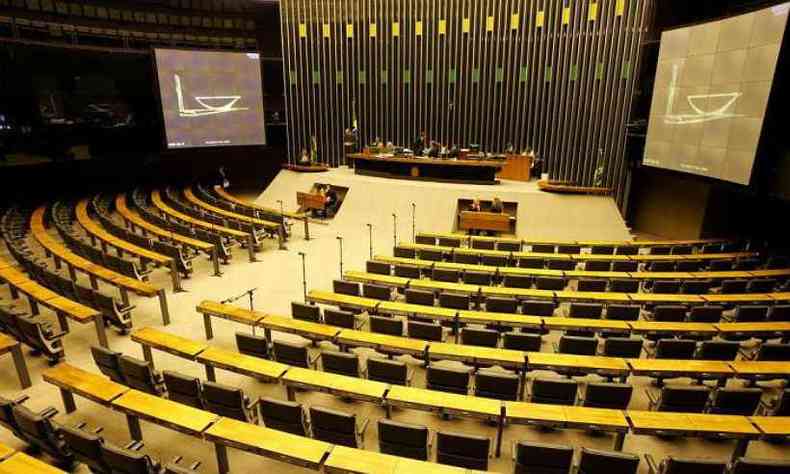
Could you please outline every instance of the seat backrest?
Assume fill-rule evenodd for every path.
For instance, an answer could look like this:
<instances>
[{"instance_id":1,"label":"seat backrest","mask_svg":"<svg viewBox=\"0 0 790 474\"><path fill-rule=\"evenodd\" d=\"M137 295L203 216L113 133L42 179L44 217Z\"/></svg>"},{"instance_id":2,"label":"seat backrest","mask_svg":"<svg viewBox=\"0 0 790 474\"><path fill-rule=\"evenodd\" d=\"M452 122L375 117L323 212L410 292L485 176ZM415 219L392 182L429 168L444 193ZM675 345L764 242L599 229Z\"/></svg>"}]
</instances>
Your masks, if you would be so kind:
<instances>
[{"instance_id":1,"label":"seat backrest","mask_svg":"<svg viewBox=\"0 0 790 474\"><path fill-rule=\"evenodd\" d=\"M713 392L711 405L709 409L710 413L749 416L755 415L754 414L760 403L762 392L761 388L722 388Z\"/></svg>"},{"instance_id":2,"label":"seat backrest","mask_svg":"<svg viewBox=\"0 0 790 474\"><path fill-rule=\"evenodd\" d=\"M436 237L434 236L422 235L418 234L415 238L415 242L418 244L427 245L436 245Z\"/></svg>"},{"instance_id":3,"label":"seat backrest","mask_svg":"<svg viewBox=\"0 0 790 474\"><path fill-rule=\"evenodd\" d=\"M686 318L687 307L683 305L656 305L653 309L653 317L655 321L674 322L683 322Z\"/></svg>"},{"instance_id":4,"label":"seat backrest","mask_svg":"<svg viewBox=\"0 0 790 474\"><path fill-rule=\"evenodd\" d=\"M471 248L475 249L488 250L494 250L495 246L495 242L491 240L477 239L473 238L471 242Z\"/></svg>"},{"instance_id":5,"label":"seat backrest","mask_svg":"<svg viewBox=\"0 0 790 474\"><path fill-rule=\"evenodd\" d=\"M391 264L383 262L367 261L366 264L366 272L376 274L387 275L391 275Z\"/></svg>"},{"instance_id":6,"label":"seat backrest","mask_svg":"<svg viewBox=\"0 0 790 474\"><path fill-rule=\"evenodd\" d=\"M607 260L589 260L584 263L584 269L587 271L592 271L601 272L599 271L607 272L611 270L611 261Z\"/></svg>"},{"instance_id":7,"label":"seat backrest","mask_svg":"<svg viewBox=\"0 0 790 474\"><path fill-rule=\"evenodd\" d=\"M480 263L480 256L476 254L463 252L453 252L453 261L457 263L468 264L476 265Z\"/></svg>"},{"instance_id":8,"label":"seat backrest","mask_svg":"<svg viewBox=\"0 0 790 474\"><path fill-rule=\"evenodd\" d=\"M285 341L273 341L273 349L274 359L279 362L290 365L303 368L309 368L309 356L307 346L302 344L293 343Z\"/></svg>"},{"instance_id":9,"label":"seat backrest","mask_svg":"<svg viewBox=\"0 0 790 474\"><path fill-rule=\"evenodd\" d=\"M354 314L348 311L329 309L324 310L324 323L328 325L336 326L349 329L355 329L356 319Z\"/></svg>"},{"instance_id":10,"label":"seat backrest","mask_svg":"<svg viewBox=\"0 0 790 474\"><path fill-rule=\"evenodd\" d=\"M442 326L437 324L425 323L414 321L409 321L407 327L408 337L413 338L432 341L441 342L443 338Z\"/></svg>"},{"instance_id":11,"label":"seat backrest","mask_svg":"<svg viewBox=\"0 0 790 474\"><path fill-rule=\"evenodd\" d=\"M138 390L146 392L155 395L162 395L162 389L157 383L156 378L156 374L150 362L137 359L123 354L119 359L120 368L127 385Z\"/></svg>"},{"instance_id":12,"label":"seat backrest","mask_svg":"<svg viewBox=\"0 0 790 474\"><path fill-rule=\"evenodd\" d=\"M488 286L492 284L493 275L490 273L484 272L468 271L464 271L462 277L463 283L470 284Z\"/></svg>"},{"instance_id":13,"label":"seat backrest","mask_svg":"<svg viewBox=\"0 0 790 474\"><path fill-rule=\"evenodd\" d=\"M403 320L390 317L374 316L369 316L370 330L371 332L398 336L403 336L404 324Z\"/></svg>"},{"instance_id":14,"label":"seat backrest","mask_svg":"<svg viewBox=\"0 0 790 474\"><path fill-rule=\"evenodd\" d=\"M681 293L686 294L694 294L699 295L708 293L712 285L712 280L690 280L682 283L681 288Z\"/></svg>"},{"instance_id":15,"label":"seat backrest","mask_svg":"<svg viewBox=\"0 0 790 474\"><path fill-rule=\"evenodd\" d=\"M580 279L578 282L577 289L578 291L601 292L605 292L608 284L607 280L599 279Z\"/></svg>"},{"instance_id":16,"label":"seat backrest","mask_svg":"<svg viewBox=\"0 0 790 474\"><path fill-rule=\"evenodd\" d=\"M671 250L671 247L665 246L654 246L649 249L649 254L652 255L669 255Z\"/></svg>"},{"instance_id":17,"label":"seat backrest","mask_svg":"<svg viewBox=\"0 0 790 474\"><path fill-rule=\"evenodd\" d=\"M494 330L469 328L463 328L461 331L461 339L463 344L470 345L490 347L497 347L498 343L499 333Z\"/></svg>"},{"instance_id":18,"label":"seat backrest","mask_svg":"<svg viewBox=\"0 0 790 474\"><path fill-rule=\"evenodd\" d=\"M440 246L457 248L461 246L461 241L459 238L439 237L438 240L438 245Z\"/></svg>"},{"instance_id":19,"label":"seat backrest","mask_svg":"<svg viewBox=\"0 0 790 474\"><path fill-rule=\"evenodd\" d=\"M521 242L496 242L496 250L503 251L517 252L521 251Z\"/></svg>"},{"instance_id":20,"label":"seat backrest","mask_svg":"<svg viewBox=\"0 0 790 474\"><path fill-rule=\"evenodd\" d=\"M436 281L449 282L457 283L460 278L460 272L456 270L451 270L439 268L434 268L432 272L432 279Z\"/></svg>"},{"instance_id":21,"label":"seat backrest","mask_svg":"<svg viewBox=\"0 0 790 474\"><path fill-rule=\"evenodd\" d=\"M405 292L406 303L433 306L435 301L434 293L430 291L420 290L407 289Z\"/></svg>"},{"instance_id":22,"label":"seat backrest","mask_svg":"<svg viewBox=\"0 0 790 474\"><path fill-rule=\"evenodd\" d=\"M408 367L405 362L373 358L367 358L367 369L368 379L398 385L406 385L408 376Z\"/></svg>"},{"instance_id":23,"label":"seat backrest","mask_svg":"<svg viewBox=\"0 0 790 474\"><path fill-rule=\"evenodd\" d=\"M720 322L724 308L719 305L706 305L704 306L692 306L689 312L689 321L694 322L715 323Z\"/></svg>"},{"instance_id":24,"label":"seat backrest","mask_svg":"<svg viewBox=\"0 0 790 474\"><path fill-rule=\"evenodd\" d=\"M692 359L696 350L696 341L692 340L674 339L661 339L656 343L655 358L660 359Z\"/></svg>"},{"instance_id":25,"label":"seat backrest","mask_svg":"<svg viewBox=\"0 0 790 474\"><path fill-rule=\"evenodd\" d=\"M530 244L531 252L536 253L555 253L556 250L554 244L542 244L534 243Z\"/></svg>"},{"instance_id":26,"label":"seat backrest","mask_svg":"<svg viewBox=\"0 0 790 474\"><path fill-rule=\"evenodd\" d=\"M736 460L729 471L730 474L785 474L790 472L790 462L785 460L772 460L743 457Z\"/></svg>"},{"instance_id":27,"label":"seat backrest","mask_svg":"<svg viewBox=\"0 0 790 474\"><path fill-rule=\"evenodd\" d=\"M660 402L656 411L675 412L701 413L705 408L709 398L710 391L707 387L697 386L692 386L688 387L664 387L661 392Z\"/></svg>"},{"instance_id":28,"label":"seat backrest","mask_svg":"<svg viewBox=\"0 0 790 474\"><path fill-rule=\"evenodd\" d=\"M598 342L597 338L593 337L569 336L561 336L558 349L559 353L570 354L594 356L597 351Z\"/></svg>"},{"instance_id":29,"label":"seat backrest","mask_svg":"<svg viewBox=\"0 0 790 474\"><path fill-rule=\"evenodd\" d=\"M346 353L326 350L321 353L322 367L325 372L333 373L355 377L359 377L359 356L354 353Z\"/></svg>"},{"instance_id":30,"label":"seat backrest","mask_svg":"<svg viewBox=\"0 0 790 474\"><path fill-rule=\"evenodd\" d=\"M518 265L520 268L524 268L541 269L545 267L545 261L543 258L529 257L521 257L518 261Z\"/></svg>"},{"instance_id":31,"label":"seat backrest","mask_svg":"<svg viewBox=\"0 0 790 474\"><path fill-rule=\"evenodd\" d=\"M159 471L158 466L149 456L140 452L123 449L115 446L109 443L102 445L102 459L113 474L158 474Z\"/></svg>"},{"instance_id":32,"label":"seat backrest","mask_svg":"<svg viewBox=\"0 0 790 474\"><path fill-rule=\"evenodd\" d=\"M394 265L394 274L397 276L407 278L420 278L420 268L416 266L408 265Z\"/></svg>"},{"instance_id":33,"label":"seat backrest","mask_svg":"<svg viewBox=\"0 0 790 474\"><path fill-rule=\"evenodd\" d=\"M635 261L613 261L612 264L612 271L617 272L636 272L639 267L639 262Z\"/></svg>"},{"instance_id":34,"label":"seat backrest","mask_svg":"<svg viewBox=\"0 0 790 474\"><path fill-rule=\"evenodd\" d=\"M291 305L292 315L294 319L316 322L320 322L321 318L321 310L319 306L315 305L305 304L297 302L292 302Z\"/></svg>"},{"instance_id":35,"label":"seat backrest","mask_svg":"<svg viewBox=\"0 0 790 474\"><path fill-rule=\"evenodd\" d=\"M240 388L224 385L209 381L204 383L202 392L205 405L207 410L224 417L232 418L240 421L251 422L254 418L247 409L247 403L248 399L244 393Z\"/></svg>"},{"instance_id":36,"label":"seat backrest","mask_svg":"<svg viewBox=\"0 0 790 474\"><path fill-rule=\"evenodd\" d=\"M437 448L437 463L446 464L469 469L488 470L488 460L491 440L488 438L457 433L446 431L438 431L436 440Z\"/></svg>"},{"instance_id":37,"label":"seat backrest","mask_svg":"<svg viewBox=\"0 0 790 474\"><path fill-rule=\"evenodd\" d=\"M526 275L505 275L503 280L503 284L505 287L516 288L531 288L533 281L533 277Z\"/></svg>"},{"instance_id":38,"label":"seat backrest","mask_svg":"<svg viewBox=\"0 0 790 474\"><path fill-rule=\"evenodd\" d=\"M78 428L64 425L59 428L59 432L69 451L74 455L76 460L86 464L90 467L93 472L102 472L106 470L102 457L103 438Z\"/></svg>"},{"instance_id":39,"label":"seat backrest","mask_svg":"<svg viewBox=\"0 0 790 474\"><path fill-rule=\"evenodd\" d=\"M630 402L633 391L633 387L629 384L611 383L591 383L587 385L585 392L584 406L589 407L618 409L623 410L627 409Z\"/></svg>"},{"instance_id":40,"label":"seat backrest","mask_svg":"<svg viewBox=\"0 0 790 474\"><path fill-rule=\"evenodd\" d=\"M519 474L539 473L550 474L570 474L573 463L573 458L574 450L572 446L532 442L524 441L520 441L515 448L515 472Z\"/></svg>"},{"instance_id":41,"label":"seat backrest","mask_svg":"<svg viewBox=\"0 0 790 474\"><path fill-rule=\"evenodd\" d=\"M358 448L356 433L356 417L355 415L316 406L310 407L310 420L313 437L316 439L349 447Z\"/></svg>"},{"instance_id":42,"label":"seat backrest","mask_svg":"<svg viewBox=\"0 0 790 474\"><path fill-rule=\"evenodd\" d=\"M518 308L518 301L514 298L509 298L491 297L486 299L485 304L485 308L487 312L508 313L516 313Z\"/></svg>"},{"instance_id":43,"label":"seat backrest","mask_svg":"<svg viewBox=\"0 0 790 474\"><path fill-rule=\"evenodd\" d=\"M660 474L725 474L728 463L724 462L700 459L678 458L669 456L664 462L664 470Z\"/></svg>"},{"instance_id":44,"label":"seat backrest","mask_svg":"<svg viewBox=\"0 0 790 474\"><path fill-rule=\"evenodd\" d=\"M653 261L648 263L646 269L651 272L671 272L675 270L675 262L670 260L666 261Z\"/></svg>"},{"instance_id":45,"label":"seat backrest","mask_svg":"<svg viewBox=\"0 0 790 474\"><path fill-rule=\"evenodd\" d=\"M429 366L426 375L426 381L428 388L454 392L455 393L467 393L470 379L470 370L465 370L452 368Z\"/></svg>"},{"instance_id":46,"label":"seat backrest","mask_svg":"<svg viewBox=\"0 0 790 474\"><path fill-rule=\"evenodd\" d=\"M639 319L640 311L641 309L639 305L611 304L607 306L606 313L606 319L628 321L635 321Z\"/></svg>"},{"instance_id":47,"label":"seat backrest","mask_svg":"<svg viewBox=\"0 0 790 474\"><path fill-rule=\"evenodd\" d=\"M790 361L790 344L776 343L769 343L767 342L762 344L755 360L768 361Z\"/></svg>"},{"instance_id":48,"label":"seat backrest","mask_svg":"<svg viewBox=\"0 0 790 474\"><path fill-rule=\"evenodd\" d=\"M490 370L486 371L479 371L475 377L475 392L477 396L510 401L517 401L519 392L519 378L517 375L505 372L493 371Z\"/></svg>"},{"instance_id":49,"label":"seat backrest","mask_svg":"<svg viewBox=\"0 0 790 474\"><path fill-rule=\"evenodd\" d=\"M522 314L529 315L550 317L554 315L554 311L556 307L555 303L553 301L543 300L525 300L522 304Z\"/></svg>"},{"instance_id":50,"label":"seat backrest","mask_svg":"<svg viewBox=\"0 0 790 474\"><path fill-rule=\"evenodd\" d=\"M612 279L609 283L609 291L619 293L635 293L639 291L639 281L635 279ZM614 262L615 264L620 263L631 263L629 262Z\"/></svg>"},{"instance_id":51,"label":"seat backrest","mask_svg":"<svg viewBox=\"0 0 790 474\"><path fill-rule=\"evenodd\" d=\"M567 280L565 278L557 277L552 277L540 276L535 279L537 289L552 290L559 291L564 290L567 284Z\"/></svg>"},{"instance_id":52,"label":"seat backrest","mask_svg":"<svg viewBox=\"0 0 790 474\"><path fill-rule=\"evenodd\" d=\"M773 306L771 312L769 316L769 321L782 322L786 322L790 321L790 304L779 304Z\"/></svg>"},{"instance_id":53,"label":"seat backrest","mask_svg":"<svg viewBox=\"0 0 790 474\"><path fill-rule=\"evenodd\" d=\"M540 334L532 334L516 332L507 332L503 334L503 347L507 349L539 352L542 344L542 338Z\"/></svg>"},{"instance_id":54,"label":"seat backrest","mask_svg":"<svg viewBox=\"0 0 790 474\"><path fill-rule=\"evenodd\" d=\"M444 258L444 252L441 250L437 250L421 249L417 251L417 256L419 259L433 261L442 261Z\"/></svg>"},{"instance_id":55,"label":"seat backrest","mask_svg":"<svg viewBox=\"0 0 790 474\"><path fill-rule=\"evenodd\" d=\"M777 284L777 280L773 279L755 279L750 281L747 287L747 292L754 293L764 293L773 292Z\"/></svg>"},{"instance_id":56,"label":"seat backrest","mask_svg":"<svg viewBox=\"0 0 790 474\"><path fill-rule=\"evenodd\" d=\"M557 270L561 270L568 271L575 270L577 264L575 261L571 260L549 259L547 263L548 269Z\"/></svg>"},{"instance_id":57,"label":"seat backrest","mask_svg":"<svg viewBox=\"0 0 790 474\"><path fill-rule=\"evenodd\" d=\"M634 255L638 254L639 248L639 247L632 245L624 245L620 246L616 246L616 254L619 255Z\"/></svg>"},{"instance_id":58,"label":"seat backrest","mask_svg":"<svg viewBox=\"0 0 790 474\"><path fill-rule=\"evenodd\" d=\"M609 337L605 339L603 351L605 356L613 357L632 358L639 358L643 347L643 340L640 338L616 337Z\"/></svg>"},{"instance_id":59,"label":"seat backrest","mask_svg":"<svg viewBox=\"0 0 790 474\"><path fill-rule=\"evenodd\" d=\"M273 398L261 397L259 405L260 414L265 426L274 429L287 432L301 436L306 436L304 411L302 405L296 402L286 401Z\"/></svg>"},{"instance_id":60,"label":"seat backrest","mask_svg":"<svg viewBox=\"0 0 790 474\"><path fill-rule=\"evenodd\" d=\"M591 254L596 255L613 255L615 252L615 247L611 245L592 245L591 248Z\"/></svg>"},{"instance_id":61,"label":"seat backrest","mask_svg":"<svg viewBox=\"0 0 790 474\"><path fill-rule=\"evenodd\" d=\"M342 280L333 280L333 291L336 293L349 295L354 296L360 296L360 287L359 283L346 281Z\"/></svg>"},{"instance_id":62,"label":"seat backrest","mask_svg":"<svg viewBox=\"0 0 790 474\"><path fill-rule=\"evenodd\" d=\"M731 271L733 267L733 261L729 259L720 259L716 260L712 260L708 261L708 266L707 264L708 271Z\"/></svg>"},{"instance_id":63,"label":"seat backrest","mask_svg":"<svg viewBox=\"0 0 790 474\"><path fill-rule=\"evenodd\" d=\"M393 256L401 258L415 258L416 254L416 250L409 248L402 247L396 246L393 250Z\"/></svg>"},{"instance_id":64,"label":"seat backrest","mask_svg":"<svg viewBox=\"0 0 790 474\"><path fill-rule=\"evenodd\" d=\"M676 245L671 248L671 254L674 255L689 255L692 253L693 249L694 248L690 245Z\"/></svg>"},{"instance_id":65,"label":"seat backrest","mask_svg":"<svg viewBox=\"0 0 790 474\"><path fill-rule=\"evenodd\" d=\"M627 453L610 451L595 450L587 448L581 448L580 453L580 457L577 474L636 474L638 470L640 462L639 456Z\"/></svg>"},{"instance_id":66,"label":"seat backrest","mask_svg":"<svg viewBox=\"0 0 790 474\"><path fill-rule=\"evenodd\" d=\"M15 404L12 409L14 419L19 430L23 438L29 443L39 447L60 460L68 460L72 458L65 445L57 433L50 419L33 412L26 407L20 404Z\"/></svg>"},{"instance_id":67,"label":"seat backrest","mask_svg":"<svg viewBox=\"0 0 790 474\"><path fill-rule=\"evenodd\" d=\"M186 376L176 372L164 370L163 376L169 399L201 409L206 408L203 402L201 382L198 378Z\"/></svg>"},{"instance_id":68,"label":"seat backrest","mask_svg":"<svg viewBox=\"0 0 790 474\"><path fill-rule=\"evenodd\" d=\"M603 311L603 305L598 303L579 303L575 302L570 304L569 317L574 318L600 319Z\"/></svg>"},{"instance_id":69,"label":"seat backrest","mask_svg":"<svg viewBox=\"0 0 790 474\"><path fill-rule=\"evenodd\" d=\"M392 297L392 290L388 287L383 285L373 284L363 284L363 296L367 298L371 298L380 300L389 301Z\"/></svg>"},{"instance_id":70,"label":"seat backrest","mask_svg":"<svg viewBox=\"0 0 790 474\"><path fill-rule=\"evenodd\" d=\"M736 294L745 293L748 284L748 280L722 280L721 286L720 293L725 294Z\"/></svg>"},{"instance_id":71,"label":"seat backrest","mask_svg":"<svg viewBox=\"0 0 790 474\"><path fill-rule=\"evenodd\" d=\"M269 352L268 341L264 336L260 336L237 332L235 335L237 348L240 353L251 356L267 359L270 357Z\"/></svg>"},{"instance_id":72,"label":"seat backrest","mask_svg":"<svg viewBox=\"0 0 790 474\"><path fill-rule=\"evenodd\" d=\"M442 292L439 296L439 306L447 308L468 310L470 305L470 297L466 295L447 293Z\"/></svg>"},{"instance_id":73,"label":"seat backrest","mask_svg":"<svg viewBox=\"0 0 790 474\"><path fill-rule=\"evenodd\" d=\"M544 379L538 378L533 380L531 395L531 401L538 403L542 403L568 405L574 405L576 400L577 390L577 384L574 380Z\"/></svg>"},{"instance_id":74,"label":"seat backrest","mask_svg":"<svg viewBox=\"0 0 790 474\"><path fill-rule=\"evenodd\" d=\"M658 280L660 281L655 281L652 288L652 292L658 294L677 294L680 290L681 281L671 280Z\"/></svg>"},{"instance_id":75,"label":"seat backrest","mask_svg":"<svg viewBox=\"0 0 790 474\"><path fill-rule=\"evenodd\" d=\"M730 341L703 341L700 346L696 356L697 359L704 360L733 361L738 356L740 345L738 342Z\"/></svg>"},{"instance_id":76,"label":"seat backrest","mask_svg":"<svg viewBox=\"0 0 790 474\"><path fill-rule=\"evenodd\" d=\"M91 346L90 350L97 368L105 375L115 382L125 384L125 379L121 371L120 364L120 360L121 354L99 346Z\"/></svg>"},{"instance_id":77,"label":"seat backrest","mask_svg":"<svg viewBox=\"0 0 790 474\"><path fill-rule=\"evenodd\" d=\"M770 307L765 305L741 305L736 308L735 317L735 322L762 322L766 320Z\"/></svg>"},{"instance_id":78,"label":"seat backrest","mask_svg":"<svg viewBox=\"0 0 790 474\"><path fill-rule=\"evenodd\" d=\"M703 265L702 260L682 260L676 263L676 271L681 272L695 272L700 271Z\"/></svg>"},{"instance_id":79,"label":"seat backrest","mask_svg":"<svg viewBox=\"0 0 790 474\"><path fill-rule=\"evenodd\" d=\"M509 257L502 255L480 255L480 261L483 265L499 267L505 267L509 266ZM512 250L500 247L505 244L501 242L498 246L498 250L510 251Z\"/></svg>"},{"instance_id":80,"label":"seat backrest","mask_svg":"<svg viewBox=\"0 0 790 474\"><path fill-rule=\"evenodd\" d=\"M380 419L378 422L378 430L380 450L382 453L426 461L428 460L428 453L429 431L427 427L394 421L389 419Z\"/></svg>"}]
</instances>

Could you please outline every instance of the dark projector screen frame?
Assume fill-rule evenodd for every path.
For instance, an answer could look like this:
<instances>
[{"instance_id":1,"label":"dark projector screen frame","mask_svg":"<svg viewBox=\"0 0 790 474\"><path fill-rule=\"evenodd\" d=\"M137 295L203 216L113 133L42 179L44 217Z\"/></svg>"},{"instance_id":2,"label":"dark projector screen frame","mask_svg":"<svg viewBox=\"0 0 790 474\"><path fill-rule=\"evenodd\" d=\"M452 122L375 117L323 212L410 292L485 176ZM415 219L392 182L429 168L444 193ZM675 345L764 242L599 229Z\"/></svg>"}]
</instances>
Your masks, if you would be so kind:
<instances>
[{"instance_id":1,"label":"dark projector screen frame","mask_svg":"<svg viewBox=\"0 0 790 474\"><path fill-rule=\"evenodd\" d=\"M790 2L740 15L662 32L643 161L643 165L704 176L745 185L750 184L786 29Z\"/></svg>"},{"instance_id":2,"label":"dark projector screen frame","mask_svg":"<svg viewBox=\"0 0 790 474\"><path fill-rule=\"evenodd\" d=\"M259 53L160 48L155 48L153 52L162 114L164 122L166 147L170 149L266 145L265 125L260 58Z\"/></svg>"}]
</instances>

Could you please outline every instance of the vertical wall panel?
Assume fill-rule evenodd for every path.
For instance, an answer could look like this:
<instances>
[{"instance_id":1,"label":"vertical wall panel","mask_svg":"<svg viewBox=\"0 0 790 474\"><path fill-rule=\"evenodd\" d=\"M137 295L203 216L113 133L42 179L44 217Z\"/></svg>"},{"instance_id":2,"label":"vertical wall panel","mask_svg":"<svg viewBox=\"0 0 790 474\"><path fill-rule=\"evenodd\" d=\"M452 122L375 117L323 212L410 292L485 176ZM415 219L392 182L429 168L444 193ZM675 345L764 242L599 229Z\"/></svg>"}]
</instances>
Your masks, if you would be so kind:
<instances>
[{"instance_id":1,"label":"vertical wall panel","mask_svg":"<svg viewBox=\"0 0 790 474\"><path fill-rule=\"evenodd\" d=\"M310 148L310 136L317 137L319 160L332 166L344 165L343 132L357 117L362 144L377 138L408 146L423 128L431 138L449 144L479 143L486 151L502 151L509 142L520 149L530 145L547 160L545 169L552 178L592 186L599 166L603 167L603 185L614 188L617 201L623 203L627 165L625 161L625 126L640 61L638 48L655 0L597 0L593 15L590 0L281 0L280 5L284 51L289 160L296 161L302 148Z\"/></svg>"}]
</instances>

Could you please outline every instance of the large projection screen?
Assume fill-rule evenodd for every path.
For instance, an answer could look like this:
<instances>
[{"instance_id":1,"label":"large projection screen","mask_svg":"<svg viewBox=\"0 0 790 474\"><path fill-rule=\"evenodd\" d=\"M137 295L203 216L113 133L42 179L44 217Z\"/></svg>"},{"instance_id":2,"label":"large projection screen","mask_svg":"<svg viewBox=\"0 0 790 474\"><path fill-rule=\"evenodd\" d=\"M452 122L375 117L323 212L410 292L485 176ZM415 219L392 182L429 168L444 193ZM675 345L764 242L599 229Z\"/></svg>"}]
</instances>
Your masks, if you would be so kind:
<instances>
[{"instance_id":1,"label":"large projection screen","mask_svg":"<svg viewBox=\"0 0 790 474\"><path fill-rule=\"evenodd\" d=\"M701 175L746 185L749 183L787 21L789 2L747 14L698 25L666 31L662 35L643 163L651 166Z\"/></svg>"},{"instance_id":2,"label":"large projection screen","mask_svg":"<svg viewBox=\"0 0 790 474\"><path fill-rule=\"evenodd\" d=\"M182 148L251 145L265 145L265 130L259 54L249 53L155 49L155 58L167 144L170 149Z\"/></svg>"}]
</instances>

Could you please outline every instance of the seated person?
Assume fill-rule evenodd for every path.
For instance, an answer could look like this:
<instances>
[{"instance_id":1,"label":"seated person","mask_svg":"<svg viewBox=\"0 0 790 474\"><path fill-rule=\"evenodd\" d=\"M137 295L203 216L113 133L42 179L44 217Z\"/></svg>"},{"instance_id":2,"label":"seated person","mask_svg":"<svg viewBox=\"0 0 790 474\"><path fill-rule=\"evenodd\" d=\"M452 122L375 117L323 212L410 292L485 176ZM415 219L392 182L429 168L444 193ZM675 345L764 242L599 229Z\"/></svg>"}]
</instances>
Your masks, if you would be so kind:
<instances>
[{"instance_id":1,"label":"seated person","mask_svg":"<svg viewBox=\"0 0 790 474\"><path fill-rule=\"evenodd\" d=\"M332 217L336 212L338 208L339 204L339 198L335 190L330 189L326 193L325 206L325 215L328 217Z\"/></svg>"},{"instance_id":2,"label":"seated person","mask_svg":"<svg viewBox=\"0 0 790 474\"><path fill-rule=\"evenodd\" d=\"M329 186L327 185L318 184L317 187L316 194L321 195L324 200L326 204L326 190L325 186ZM312 212L313 217L326 217L326 205L324 210L319 209L311 209L311 214Z\"/></svg>"},{"instance_id":3,"label":"seated person","mask_svg":"<svg viewBox=\"0 0 790 474\"><path fill-rule=\"evenodd\" d=\"M307 150L308 149L303 148L301 151L298 163L301 166L311 166L312 162L309 154Z\"/></svg>"},{"instance_id":4,"label":"seated person","mask_svg":"<svg viewBox=\"0 0 790 474\"><path fill-rule=\"evenodd\" d=\"M475 212L480 212L481 210L480 200L478 198L474 198L470 206L469 210Z\"/></svg>"},{"instance_id":5,"label":"seated person","mask_svg":"<svg viewBox=\"0 0 790 474\"><path fill-rule=\"evenodd\" d=\"M502 213L504 212L504 208L503 203L500 198L496 197L495 197L492 204L490 212L495 213Z\"/></svg>"},{"instance_id":6,"label":"seated person","mask_svg":"<svg viewBox=\"0 0 790 474\"><path fill-rule=\"evenodd\" d=\"M440 150L440 145L438 142L432 141L428 150L428 151L427 155L434 158L439 156Z\"/></svg>"},{"instance_id":7,"label":"seated person","mask_svg":"<svg viewBox=\"0 0 790 474\"><path fill-rule=\"evenodd\" d=\"M427 136L425 132L426 131L422 131L418 137L415 140L412 146L415 156L422 156L424 148L427 146Z\"/></svg>"},{"instance_id":8,"label":"seated person","mask_svg":"<svg viewBox=\"0 0 790 474\"><path fill-rule=\"evenodd\" d=\"M454 144L453 144L449 151L449 157L452 158L458 158L460 154L460 151L458 146Z\"/></svg>"}]
</instances>

